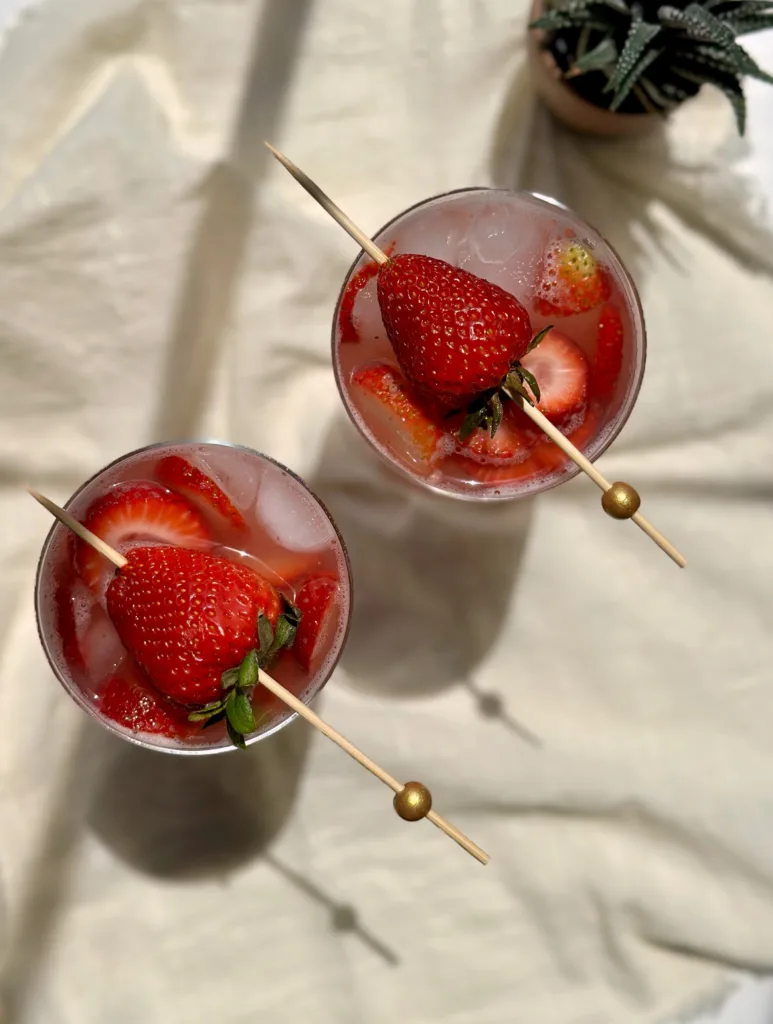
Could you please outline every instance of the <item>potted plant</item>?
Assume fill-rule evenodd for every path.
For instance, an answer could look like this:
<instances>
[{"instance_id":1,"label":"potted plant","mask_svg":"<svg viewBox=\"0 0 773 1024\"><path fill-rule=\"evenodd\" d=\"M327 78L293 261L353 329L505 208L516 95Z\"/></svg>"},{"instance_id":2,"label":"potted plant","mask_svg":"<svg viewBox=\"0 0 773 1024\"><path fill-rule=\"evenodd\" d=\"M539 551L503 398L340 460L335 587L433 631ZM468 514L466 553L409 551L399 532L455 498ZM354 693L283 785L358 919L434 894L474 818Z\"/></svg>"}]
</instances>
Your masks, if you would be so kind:
<instances>
[{"instance_id":1,"label":"potted plant","mask_svg":"<svg viewBox=\"0 0 773 1024\"><path fill-rule=\"evenodd\" d=\"M562 122L582 133L608 136L638 134L650 128L681 103L697 94L704 84L712 84L724 93L732 105L740 134L745 130L746 106L740 79L747 75L773 84L773 77L761 69L737 41L738 37L773 27L773 0L702 0L698 2L646 0L534 0L529 35L530 60L537 89L550 111Z\"/></svg>"}]
</instances>

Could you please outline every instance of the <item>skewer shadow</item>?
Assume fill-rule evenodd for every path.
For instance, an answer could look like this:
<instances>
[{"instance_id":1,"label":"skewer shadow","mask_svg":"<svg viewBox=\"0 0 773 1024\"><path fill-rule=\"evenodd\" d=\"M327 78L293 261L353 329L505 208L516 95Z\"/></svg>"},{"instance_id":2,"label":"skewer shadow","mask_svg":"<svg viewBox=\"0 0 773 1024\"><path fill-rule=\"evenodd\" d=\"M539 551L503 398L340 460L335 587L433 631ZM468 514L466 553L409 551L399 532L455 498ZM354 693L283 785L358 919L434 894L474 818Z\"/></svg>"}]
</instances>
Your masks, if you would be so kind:
<instances>
[{"instance_id":1,"label":"skewer shadow","mask_svg":"<svg viewBox=\"0 0 773 1024\"><path fill-rule=\"evenodd\" d=\"M394 952L361 924L357 910L351 905L336 900L303 875L270 854L266 854L264 860L274 870L298 889L329 910L331 930L337 933L353 935L390 966L396 966L401 962Z\"/></svg>"},{"instance_id":2,"label":"skewer shadow","mask_svg":"<svg viewBox=\"0 0 773 1024\"><path fill-rule=\"evenodd\" d=\"M293 807L309 747L311 730L296 720L267 742L253 745L246 751L199 757L175 756L149 751L104 734L99 773L87 819L95 835L121 859L136 870L161 879L180 880L226 875L247 861L262 855L281 831Z\"/></svg>"},{"instance_id":3,"label":"skewer shadow","mask_svg":"<svg viewBox=\"0 0 773 1024\"><path fill-rule=\"evenodd\" d=\"M159 403L152 429L152 439L175 440L192 436L200 426L220 350L225 342L254 218L256 195L272 158L261 142L265 138L276 138L312 7L312 0L266 0L255 34L252 57L240 109L228 153L209 172L200 187L202 211L191 246L167 345L167 359Z\"/></svg>"},{"instance_id":4,"label":"skewer shadow","mask_svg":"<svg viewBox=\"0 0 773 1024\"><path fill-rule=\"evenodd\" d=\"M474 699L477 710L482 717L500 723L510 731L532 746L538 748L543 746L542 739L507 710L506 699L500 692L483 690L475 685L471 680L467 680L464 685Z\"/></svg>"},{"instance_id":5,"label":"skewer shadow","mask_svg":"<svg viewBox=\"0 0 773 1024\"><path fill-rule=\"evenodd\" d=\"M425 696L457 685L468 685L482 715L496 717L533 743L534 736L499 707L496 716L493 696L479 693L467 682L497 640L516 584L533 514L533 501L489 505L459 501L423 492L400 478L372 451L341 412L332 423L309 486L325 501L346 540L355 579L355 605L349 638L341 662L344 677L360 690L400 699Z\"/></svg>"}]
</instances>

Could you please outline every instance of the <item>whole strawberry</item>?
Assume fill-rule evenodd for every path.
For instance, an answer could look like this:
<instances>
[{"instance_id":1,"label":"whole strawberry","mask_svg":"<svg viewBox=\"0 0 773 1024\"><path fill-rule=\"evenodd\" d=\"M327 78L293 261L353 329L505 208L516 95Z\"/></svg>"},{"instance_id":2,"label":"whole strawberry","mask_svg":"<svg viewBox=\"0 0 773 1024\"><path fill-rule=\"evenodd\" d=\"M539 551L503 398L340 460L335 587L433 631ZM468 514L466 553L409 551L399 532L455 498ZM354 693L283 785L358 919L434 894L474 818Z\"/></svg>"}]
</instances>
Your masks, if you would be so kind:
<instances>
[{"instance_id":1,"label":"whole strawberry","mask_svg":"<svg viewBox=\"0 0 773 1024\"><path fill-rule=\"evenodd\" d=\"M249 697L258 680L258 668L267 664L280 647L292 644L299 617L271 584L247 566L199 551L167 546L134 548L127 553L128 564L115 575L107 589L107 608L121 641L160 692L179 704L200 706L190 717L195 721L215 721L226 719L230 736L238 746L255 727Z\"/></svg>"},{"instance_id":2,"label":"whole strawberry","mask_svg":"<svg viewBox=\"0 0 773 1024\"><path fill-rule=\"evenodd\" d=\"M535 306L538 312L546 316L568 316L593 309L609 298L610 290L610 281L606 270L598 261L591 250L577 239L556 239L549 244L543 253L540 278L538 282L535 297Z\"/></svg>"},{"instance_id":3,"label":"whole strawberry","mask_svg":"<svg viewBox=\"0 0 773 1024\"><path fill-rule=\"evenodd\" d=\"M491 409L490 400L504 386L515 389L531 402L531 397L523 387L524 375L519 361L541 338L533 338L529 314L515 297L501 288L447 262L423 255L399 253L380 267L377 284L379 305L387 334L406 378L420 391L442 401L450 408L466 406L477 396L481 396L470 430L485 424L493 433L502 417L496 403ZM531 386L534 382L528 373L525 378Z\"/></svg>"}]
</instances>

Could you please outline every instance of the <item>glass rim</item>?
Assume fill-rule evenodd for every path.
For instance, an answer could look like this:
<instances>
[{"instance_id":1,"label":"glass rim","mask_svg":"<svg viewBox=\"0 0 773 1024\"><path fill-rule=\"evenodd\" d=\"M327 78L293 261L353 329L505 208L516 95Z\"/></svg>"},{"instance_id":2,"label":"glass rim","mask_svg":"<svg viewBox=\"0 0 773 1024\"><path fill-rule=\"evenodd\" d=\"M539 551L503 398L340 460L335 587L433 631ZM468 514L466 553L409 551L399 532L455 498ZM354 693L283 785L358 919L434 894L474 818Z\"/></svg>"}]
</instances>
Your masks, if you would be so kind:
<instances>
[{"instance_id":1,"label":"glass rim","mask_svg":"<svg viewBox=\"0 0 773 1024\"><path fill-rule=\"evenodd\" d=\"M347 616L337 653L320 682L303 702L307 706L323 690L339 663L347 642L351 626L353 599L353 579L350 556L344 539L327 506L299 475L279 461L246 445L208 438L194 440L155 442L140 447L115 458L93 474L78 487L62 507L67 511L86 488L110 469L135 456L158 449L202 445L239 450L269 463L291 476L311 497L323 512L332 527L341 550L346 571ZM237 749L226 739L217 745L197 747L177 747L150 741L145 735L125 730L97 711L93 703L70 681L64 678L52 654L49 643L41 627L41 583L45 559L59 531L70 532L55 518L40 549L35 576L34 597L36 626L40 643L52 672L62 687L78 706L112 734L125 741L154 752L186 756L207 756L230 752ZM260 734L246 740L248 747L263 741L276 734L300 716L297 711L291 711L288 715Z\"/></svg>"},{"instance_id":2,"label":"glass rim","mask_svg":"<svg viewBox=\"0 0 773 1024\"><path fill-rule=\"evenodd\" d=\"M372 236L375 240L408 215L434 202L459 195L481 193L528 197L568 213L603 241L613 256L633 301L634 330L637 336L636 350L637 364L634 370L633 385L623 401L614 426L597 450L588 459L592 464L605 453L623 430L633 411L643 382L647 358L647 336L645 318L640 296L633 278L614 246L592 225L560 200L535 191L510 189L491 186L466 186L438 193L411 204L380 227ZM362 439L386 464L420 488L456 501L493 504L534 498L576 478L583 471L572 462L561 477L538 487L514 493L499 493L493 488L487 493L480 491L453 491L433 484L413 473L403 463L392 457L373 442L354 413L342 383L337 356L336 336L341 303L347 286L357 266L366 254L361 248L350 265L341 285L334 311L331 332L331 346L334 377L341 401L348 417Z\"/></svg>"}]
</instances>

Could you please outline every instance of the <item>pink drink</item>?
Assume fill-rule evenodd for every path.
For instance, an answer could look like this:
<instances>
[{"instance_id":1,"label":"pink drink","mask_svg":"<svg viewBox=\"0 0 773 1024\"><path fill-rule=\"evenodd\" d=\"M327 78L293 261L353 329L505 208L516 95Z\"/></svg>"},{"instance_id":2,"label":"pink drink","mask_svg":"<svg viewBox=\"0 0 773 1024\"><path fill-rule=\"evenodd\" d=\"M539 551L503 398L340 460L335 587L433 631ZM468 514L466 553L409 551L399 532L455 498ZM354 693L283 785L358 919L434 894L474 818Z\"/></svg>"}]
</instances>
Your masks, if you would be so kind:
<instances>
[{"instance_id":1,"label":"pink drink","mask_svg":"<svg viewBox=\"0 0 773 1024\"><path fill-rule=\"evenodd\" d=\"M303 605L305 595L323 590L327 599L317 628L315 614L307 617L307 629L314 625L313 643L281 651L269 669L270 675L305 701L310 701L330 677L344 648L350 617L350 570L345 546L325 508L297 477L276 462L247 448L215 443L158 444L129 454L111 464L80 488L67 504L68 512L83 523L99 515L94 531L122 553L140 546L171 545L203 551L250 567L293 604ZM160 694L123 646L106 608L106 589L116 570L106 559L92 557L64 526L54 523L42 550L36 582L36 611L41 642L55 675L76 702L112 732L139 745L184 754L207 754L232 749L223 721L209 728L187 721L190 708L177 705ZM273 734L293 717L287 707L260 685L251 699L258 728L247 740L248 744ZM178 482L181 470L205 488L201 491Z\"/></svg>"},{"instance_id":2,"label":"pink drink","mask_svg":"<svg viewBox=\"0 0 773 1024\"><path fill-rule=\"evenodd\" d=\"M531 194L489 189L466 189L430 199L402 213L378 233L374 241L390 255L413 253L431 256L473 273L514 295L527 310L534 333L550 325L556 329L525 359L545 392L577 387L577 398L554 415L545 406L545 414L591 461L600 455L618 434L633 408L643 375L646 343L642 311L633 282L608 243L570 211L555 202ZM481 431L465 445L458 441L458 425L416 393L401 374L381 317L377 295L376 265L363 253L351 268L338 299L333 326L333 359L337 381L347 412L367 441L393 466L422 486L455 497L494 500L530 496L566 481L580 471L513 403L507 403L505 419L495 444L486 440ZM591 255L601 289L579 313L562 303L546 305L545 295L554 297L563 285L553 263L555 251L578 244Z\"/></svg>"}]
</instances>

